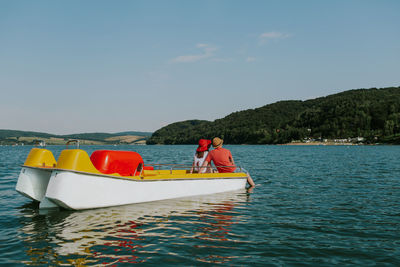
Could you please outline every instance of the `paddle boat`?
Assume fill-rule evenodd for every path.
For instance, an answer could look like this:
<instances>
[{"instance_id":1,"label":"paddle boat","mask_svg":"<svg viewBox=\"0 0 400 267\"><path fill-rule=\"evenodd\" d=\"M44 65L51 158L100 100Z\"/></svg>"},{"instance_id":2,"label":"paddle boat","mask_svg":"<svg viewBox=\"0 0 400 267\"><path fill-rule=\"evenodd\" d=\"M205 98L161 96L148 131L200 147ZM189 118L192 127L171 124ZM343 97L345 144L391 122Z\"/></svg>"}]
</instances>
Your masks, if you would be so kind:
<instances>
[{"instance_id":1,"label":"paddle boat","mask_svg":"<svg viewBox=\"0 0 400 267\"><path fill-rule=\"evenodd\" d=\"M23 166L16 187L17 191L30 198L40 202L40 208L57 207L74 210L90 209L177 198L218 193L245 188L248 174L244 169L237 168L237 172L229 173L190 173L190 166L165 164L144 165L144 161L139 153L132 151L98 150L93 152L90 157L83 149L66 149L62 151L57 161L53 161L51 152L45 149L33 148Z\"/></svg>"}]
</instances>

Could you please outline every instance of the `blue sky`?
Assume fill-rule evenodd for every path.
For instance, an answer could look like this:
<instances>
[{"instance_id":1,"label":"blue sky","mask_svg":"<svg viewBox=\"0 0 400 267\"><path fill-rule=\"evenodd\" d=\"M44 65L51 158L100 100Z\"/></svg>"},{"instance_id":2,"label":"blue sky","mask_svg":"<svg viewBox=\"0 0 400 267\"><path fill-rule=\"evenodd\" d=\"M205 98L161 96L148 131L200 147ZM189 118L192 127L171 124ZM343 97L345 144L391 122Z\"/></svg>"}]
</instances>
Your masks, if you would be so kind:
<instances>
[{"instance_id":1,"label":"blue sky","mask_svg":"<svg viewBox=\"0 0 400 267\"><path fill-rule=\"evenodd\" d=\"M11 1L0 0L0 129L30 130L60 134L89 132L154 131L173 122L192 119L216 120L236 111L255 108L281 100L308 99L327 95L350 89L395 86L400 86L400 1L337 0L333 1L223 1Z\"/></svg>"}]
</instances>

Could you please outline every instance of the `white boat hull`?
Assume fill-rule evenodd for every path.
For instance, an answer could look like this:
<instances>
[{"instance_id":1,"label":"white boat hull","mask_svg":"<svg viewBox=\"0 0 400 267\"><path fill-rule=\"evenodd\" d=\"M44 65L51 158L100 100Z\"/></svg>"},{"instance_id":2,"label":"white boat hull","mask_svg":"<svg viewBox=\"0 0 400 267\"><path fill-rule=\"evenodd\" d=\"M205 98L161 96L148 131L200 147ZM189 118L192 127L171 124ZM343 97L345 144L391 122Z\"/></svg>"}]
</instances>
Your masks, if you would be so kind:
<instances>
[{"instance_id":1,"label":"white boat hull","mask_svg":"<svg viewBox=\"0 0 400 267\"><path fill-rule=\"evenodd\" d=\"M68 209L76 210L96 208L130 204L176 198L225 192L245 188L246 184L246 177L224 178L214 178L163 180L137 180L87 174L60 170L52 172L45 196L53 202L62 207Z\"/></svg>"},{"instance_id":2,"label":"white boat hull","mask_svg":"<svg viewBox=\"0 0 400 267\"><path fill-rule=\"evenodd\" d=\"M16 191L29 198L36 201L41 201L45 195L46 191L52 171L53 170L49 170L37 168L23 167L21 170L16 186Z\"/></svg>"}]
</instances>

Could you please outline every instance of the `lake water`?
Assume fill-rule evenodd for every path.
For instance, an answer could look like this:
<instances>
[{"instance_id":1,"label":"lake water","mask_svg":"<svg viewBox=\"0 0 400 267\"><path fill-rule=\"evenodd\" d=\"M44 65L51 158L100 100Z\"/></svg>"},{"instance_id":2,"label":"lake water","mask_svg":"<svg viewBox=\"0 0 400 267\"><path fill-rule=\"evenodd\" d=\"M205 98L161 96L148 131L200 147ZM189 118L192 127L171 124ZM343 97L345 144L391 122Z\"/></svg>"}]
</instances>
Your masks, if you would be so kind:
<instances>
[{"instance_id":1,"label":"lake water","mask_svg":"<svg viewBox=\"0 0 400 267\"><path fill-rule=\"evenodd\" d=\"M314 265L318 266L347 265L363 266L368 265L400 265L400 146L224 146L231 150L236 163L249 171L257 185L251 193L245 190L197 197L82 211L39 211L38 206L16 192L15 187L20 168L32 147L2 147L0 152L0 265L124 265L129 266L135 263L154 265L172 265L195 266L223 264L236 266L251 265ZM97 149L116 149L137 151L143 156L145 163L190 163L196 146L133 146L103 147L87 146L82 148L90 153ZM48 146L57 157L64 146Z\"/></svg>"}]
</instances>

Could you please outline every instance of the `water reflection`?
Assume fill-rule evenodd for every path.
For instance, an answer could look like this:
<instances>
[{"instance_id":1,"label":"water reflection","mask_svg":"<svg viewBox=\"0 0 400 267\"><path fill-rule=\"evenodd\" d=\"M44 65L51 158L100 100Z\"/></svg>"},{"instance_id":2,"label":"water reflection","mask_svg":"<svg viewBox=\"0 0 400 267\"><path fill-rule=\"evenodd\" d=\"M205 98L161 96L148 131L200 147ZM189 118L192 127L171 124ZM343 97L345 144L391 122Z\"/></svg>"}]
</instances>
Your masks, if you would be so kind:
<instances>
[{"instance_id":1,"label":"water reflection","mask_svg":"<svg viewBox=\"0 0 400 267\"><path fill-rule=\"evenodd\" d=\"M232 223L232 215L227 215L229 211L233 210L234 204L231 202L225 202L227 203L222 203L216 206L213 210L209 211L202 211L198 212L199 219L205 223L205 226L199 227L200 236L199 234L198 238L208 240L212 240L227 241L227 235L229 231L229 227Z\"/></svg>"},{"instance_id":2,"label":"water reflection","mask_svg":"<svg viewBox=\"0 0 400 267\"><path fill-rule=\"evenodd\" d=\"M217 249L228 249L222 244L234 242L235 235L231 233L232 227L242 216L236 210L247 201L246 191L240 191L181 199L161 201L109 208L74 212L68 211L53 211L43 214L33 206L27 206L21 207L21 220L20 237L23 241L26 253L25 259L22 263L29 265L59 264L86 265L94 265L101 264L108 265L124 263L137 263L159 261L163 253L164 257L175 258L189 257L193 260L192 255L185 255L189 247L198 251L196 261L218 263L227 263L230 258L218 253Z\"/></svg>"},{"instance_id":3,"label":"water reflection","mask_svg":"<svg viewBox=\"0 0 400 267\"><path fill-rule=\"evenodd\" d=\"M222 243L229 240L229 233L231 229L231 225L235 223L233 220L234 217L231 213L233 212L234 204L232 201L227 201L213 206L215 207L208 211L202 211L198 212L199 219L204 225L197 228L198 235L196 237L196 238L208 241L215 241L213 242L209 242L205 245L195 247L200 248L206 248L210 253L210 255L206 255L202 257L198 257L197 259L202 262L213 263L225 263L229 261L233 256L221 256L214 252L217 249L230 249L222 245L215 245L216 241L223 241L218 243Z\"/></svg>"}]
</instances>

